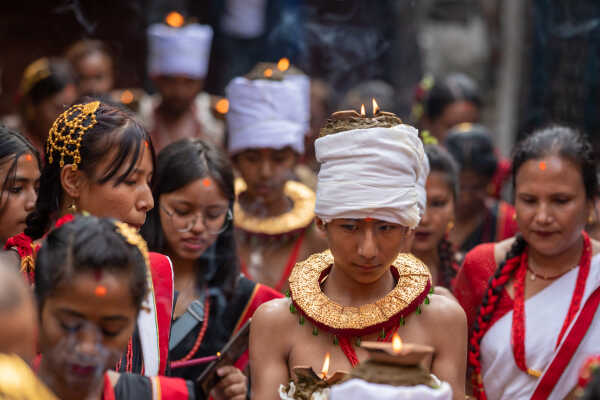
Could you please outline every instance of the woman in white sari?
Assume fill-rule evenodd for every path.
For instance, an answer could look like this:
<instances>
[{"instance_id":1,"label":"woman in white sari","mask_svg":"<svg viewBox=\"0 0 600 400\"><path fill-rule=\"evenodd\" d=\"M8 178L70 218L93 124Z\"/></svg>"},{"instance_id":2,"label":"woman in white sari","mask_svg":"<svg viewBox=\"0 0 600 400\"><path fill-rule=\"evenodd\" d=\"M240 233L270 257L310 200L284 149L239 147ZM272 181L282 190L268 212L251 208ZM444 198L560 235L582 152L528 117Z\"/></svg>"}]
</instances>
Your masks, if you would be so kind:
<instances>
[{"instance_id":1,"label":"woman in white sari","mask_svg":"<svg viewBox=\"0 0 600 400\"><path fill-rule=\"evenodd\" d=\"M474 396L481 399L564 399L576 386L579 369L586 357L600 352L600 342L594 339L600 332L600 319L595 317L600 299L600 243L590 239L583 229L593 210L593 203L598 190L595 161L590 143L571 129L563 127L550 127L534 133L517 147L513 160L516 218L521 234L499 243L480 245L468 253L456 282L456 296L467 313L471 330L469 361L471 367Z\"/></svg>"}]
</instances>

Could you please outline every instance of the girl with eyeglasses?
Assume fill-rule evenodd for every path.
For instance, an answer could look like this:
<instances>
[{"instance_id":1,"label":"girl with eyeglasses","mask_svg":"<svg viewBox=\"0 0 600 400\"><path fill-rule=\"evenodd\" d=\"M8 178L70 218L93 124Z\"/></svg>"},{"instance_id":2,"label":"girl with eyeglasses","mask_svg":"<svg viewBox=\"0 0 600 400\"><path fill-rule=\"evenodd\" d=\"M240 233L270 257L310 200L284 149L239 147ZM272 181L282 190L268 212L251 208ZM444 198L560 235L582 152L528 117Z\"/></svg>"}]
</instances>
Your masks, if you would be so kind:
<instances>
[{"instance_id":1,"label":"girl with eyeglasses","mask_svg":"<svg viewBox=\"0 0 600 400\"><path fill-rule=\"evenodd\" d=\"M233 171L228 158L213 145L198 139L186 139L167 146L159 154L153 194L157 207L150 212L148 221L142 229L142 233L152 250L162 252L170 257L173 263L177 296L170 344L171 374L189 379L196 379L208 364L180 367L181 362L216 354L239 328L250 318L257 307L264 302L281 296L278 292L240 276L232 223L232 208L235 197ZM246 395L246 379L238 369L228 369L227 380L229 388L224 392ZM245 367L244 357L236 365L241 368Z\"/></svg>"}]
</instances>

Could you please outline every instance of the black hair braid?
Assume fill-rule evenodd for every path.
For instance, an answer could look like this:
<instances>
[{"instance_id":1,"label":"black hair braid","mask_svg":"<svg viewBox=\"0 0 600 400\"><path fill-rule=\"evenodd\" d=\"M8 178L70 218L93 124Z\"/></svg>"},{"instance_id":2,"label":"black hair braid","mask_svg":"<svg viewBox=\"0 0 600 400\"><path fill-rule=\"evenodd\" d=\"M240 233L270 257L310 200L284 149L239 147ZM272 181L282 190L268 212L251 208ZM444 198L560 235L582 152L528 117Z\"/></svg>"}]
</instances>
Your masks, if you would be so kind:
<instances>
[{"instance_id":1,"label":"black hair braid","mask_svg":"<svg viewBox=\"0 0 600 400\"><path fill-rule=\"evenodd\" d=\"M62 187L55 182L60 182L60 170L56 168L43 168L41 173L40 182L40 188L44 188L44 190L39 190L38 196L36 202L35 209L27 216L25 234L34 240L41 238L49 229L53 215L60 207L58 202L62 195Z\"/></svg>"},{"instance_id":2,"label":"black hair braid","mask_svg":"<svg viewBox=\"0 0 600 400\"><path fill-rule=\"evenodd\" d=\"M487 287L472 328L469 350L469 355L468 360L470 369L473 373L473 378L480 374L481 370L480 358L479 356L481 339L486 330L492 318L498 303L502 291L511 277L513 273L519 265L517 261L510 263L508 262L518 257L526 250L527 243L521 235L517 235L513 244L507 253L505 258L498 267L493 276L489 279ZM474 384L477 388L481 384L474 378Z\"/></svg>"},{"instance_id":3,"label":"black hair braid","mask_svg":"<svg viewBox=\"0 0 600 400\"><path fill-rule=\"evenodd\" d=\"M440 262L439 266L440 276L440 285L447 288L451 288L451 283L457 273L456 269L454 267L454 252L451 243L445 238L443 238L438 245L438 253Z\"/></svg>"}]
</instances>

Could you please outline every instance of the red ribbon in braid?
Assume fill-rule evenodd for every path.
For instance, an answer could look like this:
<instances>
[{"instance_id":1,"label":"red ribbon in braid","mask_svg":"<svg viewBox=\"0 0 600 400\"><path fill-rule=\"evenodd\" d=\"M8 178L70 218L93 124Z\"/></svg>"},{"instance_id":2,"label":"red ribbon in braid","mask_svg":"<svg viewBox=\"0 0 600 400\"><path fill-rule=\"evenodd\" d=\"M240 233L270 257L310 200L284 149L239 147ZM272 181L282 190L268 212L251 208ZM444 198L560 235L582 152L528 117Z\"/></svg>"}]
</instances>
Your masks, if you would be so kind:
<instances>
[{"instance_id":1,"label":"red ribbon in braid","mask_svg":"<svg viewBox=\"0 0 600 400\"><path fill-rule=\"evenodd\" d=\"M473 368L472 379L474 394L477 399L483 400L487 399L484 389L481 374L480 349L480 341L489 328L495 308L502 292L495 294L494 289L498 287L504 287L510 278L513 272L520 264L520 256L516 256L506 261L499 275L492 278L488 286L486 295L488 300L487 304L481 306L476 322L477 328L473 332L470 341L470 347L468 356L468 360Z\"/></svg>"}]
</instances>

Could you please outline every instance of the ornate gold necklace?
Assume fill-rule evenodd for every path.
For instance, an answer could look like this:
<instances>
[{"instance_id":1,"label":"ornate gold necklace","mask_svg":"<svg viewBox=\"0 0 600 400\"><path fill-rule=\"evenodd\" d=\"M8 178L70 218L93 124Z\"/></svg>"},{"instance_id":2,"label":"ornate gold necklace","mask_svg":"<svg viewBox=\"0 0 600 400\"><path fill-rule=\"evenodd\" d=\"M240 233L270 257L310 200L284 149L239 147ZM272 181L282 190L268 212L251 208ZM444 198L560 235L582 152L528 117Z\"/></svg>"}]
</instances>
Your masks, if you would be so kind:
<instances>
[{"instance_id":1,"label":"ornate gold necklace","mask_svg":"<svg viewBox=\"0 0 600 400\"><path fill-rule=\"evenodd\" d=\"M317 328L328 332L337 336L358 337L389 328L395 325L403 324L404 318L415 310L420 314L420 307L422 303L429 304L428 296L432 289L430 272L425 264L411 254L399 254L390 269L397 281L396 286L385 296L373 303L355 307L344 306L334 302L323 293L320 284L329 272L334 260L331 251L327 250L321 253L315 254L304 261L296 264L289 278L290 295L292 302L293 312L298 311L301 319L305 318Z\"/></svg>"},{"instance_id":2,"label":"ornate gold necklace","mask_svg":"<svg viewBox=\"0 0 600 400\"><path fill-rule=\"evenodd\" d=\"M278 216L270 217L260 217L251 215L245 212L237 200L234 205L234 223L235 227L252 234L271 235L280 235L296 231L304 228L310 225L314 221L315 194L310 188L296 181L287 181L284 188L284 194L293 201L293 206L291 210ZM246 183L240 178L235 179L235 188L237 197L246 190Z\"/></svg>"}]
</instances>

